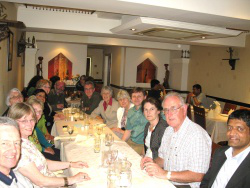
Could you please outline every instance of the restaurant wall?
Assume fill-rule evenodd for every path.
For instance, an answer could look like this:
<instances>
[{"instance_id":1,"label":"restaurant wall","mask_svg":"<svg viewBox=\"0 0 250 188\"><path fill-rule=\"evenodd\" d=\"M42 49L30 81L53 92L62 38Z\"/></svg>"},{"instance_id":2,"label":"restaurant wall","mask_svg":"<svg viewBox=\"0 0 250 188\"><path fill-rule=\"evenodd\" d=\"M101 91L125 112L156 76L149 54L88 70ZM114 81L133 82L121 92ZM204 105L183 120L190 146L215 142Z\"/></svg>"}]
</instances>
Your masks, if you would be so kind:
<instances>
[{"instance_id":1,"label":"restaurant wall","mask_svg":"<svg viewBox=\"0 0 250 188\"><path fill-rule=\"evenodd\" d=\"M170 51L162 50L147 49L135 48L126 48L125 53L125 61L124 86L127 87L136 87L134 86L141 87L145 87L150 88L150 83L136 83L136 80L137 66L141 63L146 59L149 58L157 67L156 79L157 79L162 83L165 76L165 69L164 64L169 64L170 62Z\"/></svg>"},{"instance_id":2,"label":"restaurant wall","mask_svg":"<svg viewBox=\"0 0 250 188\"><path fill-rule=\"evenodd\" d=\"M95 79L102 79L103 65L103 49L98 49L88 48L87 51L87 56L90 57L91 57L92 64L91 71L92 74L90 75Z\"/></svg>"},{"instance_id":3,"label":"restaurant wall","mask_svg":"<svg viewBox=\"0 0 250 188\"><path fill-rule=\"evenodd\" d=\"M10 27L10 29L13 33L14 38L13 43L12 70L10 71L7 70L7 39L2 40L0 43L0 114L1 114L8 108L5 104L5 100L9 90L15 87L21 90L23 89L24 79L24 68L25 67L21 66L22 62L22 58L21 57L17 57L17 41L19 40L20 36L20 32L17 28ZM17 12L16 7L12 4L14 3L9 3L1 2L5 7L6 8L4 12L8 15L6 19L11 20L16 20L17 16Z\"/></svg>"},{"instance_id":4,"label":"restaurant wall","mask_svg":"<svg viewBox=\"0 0 250 188\"><path fill-rule=\"evenodd\" d=\"M191 55L189 67L188 90L191 91L193 85L197 83L201 84L203 91L205 94L222 98L250 104L250 87L248 84L250 81L249 73L250 67L250 35L248 34L246 38L246 48L234 48L234 58L240 58L240 60L236 62L236 66L235 70L231 70L228 61L222 60L223 59L228 59L229 57L228 48L222 47L211 47L195 46L191 46Z\"/></svg>"},{"instance_id":5,"label":"restaurant wall","mask_svg":"<svg viewBox=\"0 0 250 188\"><path fill-rule=\"evenodd\" d=\"M38 50L38 51L36 55L36 65L38 62L38 57L41 56L44 58L43 61L43 77L47 79L48 77L48 62L60 53L61 53L69 59L72 63L72 74L75 76L77 74L81 75L86 74L86 67L87 49L87 45L81 44L62 43L56 42L37 42Z\"/></svg>"}]
</instances>

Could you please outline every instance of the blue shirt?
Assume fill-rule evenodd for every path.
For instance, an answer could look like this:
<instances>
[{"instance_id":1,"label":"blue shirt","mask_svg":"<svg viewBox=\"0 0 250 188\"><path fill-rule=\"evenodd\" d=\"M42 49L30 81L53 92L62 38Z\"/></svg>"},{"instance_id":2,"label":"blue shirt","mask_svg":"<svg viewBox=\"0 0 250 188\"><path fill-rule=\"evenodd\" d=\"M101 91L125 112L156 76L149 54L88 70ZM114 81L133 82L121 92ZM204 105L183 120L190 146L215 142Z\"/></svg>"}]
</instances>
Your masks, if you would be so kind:
<instances>
[{"instance_id":1,"label":"blue shirt","mask_svg":"<svg viewBox=\"0 0 250 188\"><path fill-rule=\"evenodd\" d=\"M127 130L131 130L131 134L130 139L134 142L138 144L144 144L144 129L148 121L144 116L143 112L142 114L141 106L137 111L135 106L130 109L129 110L127 116L127 121L126 128Z\"/></svg>"}]
</instances>

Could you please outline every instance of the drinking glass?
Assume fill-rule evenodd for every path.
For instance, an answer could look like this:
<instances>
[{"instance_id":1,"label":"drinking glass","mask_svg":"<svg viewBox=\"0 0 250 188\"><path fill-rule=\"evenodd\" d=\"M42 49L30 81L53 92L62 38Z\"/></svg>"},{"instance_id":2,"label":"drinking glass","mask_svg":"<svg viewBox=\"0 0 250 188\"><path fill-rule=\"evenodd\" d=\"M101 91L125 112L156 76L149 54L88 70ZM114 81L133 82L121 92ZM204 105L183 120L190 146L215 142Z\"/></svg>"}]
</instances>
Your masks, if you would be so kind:
<instances>
[{"instance_id":1,"label":"drinking glass","mask_svg":"<svg viewBox=\"0 0 250 188\"><path fill-rule=\"evenodd\" d=\"M107 162L109 166L114 163L118 155L118 150L109 150L107 153Z\"/></svg>"},{"instance_id":2,"label":"drinking glass","mask_svg":"<svg viewBox=\"0 0 250 188\"><path fill-rule=\"evenodd\" d=\"M68 121L69 119L69 110L64 109L63 113L64 112L65 121Z\"/></svg>"},{"instance_id":3,"label":"drinking glass","mask_svg":"<svg viewBox=\"0 0 250 188\"><path fill-rule=\"evenodd\" d=\"M85 112L81 111L79 113L79 118L80 120L84 120L84 113Z\"/></svg>"},{"instance_id":4,"label":"drinking glass","mask_svg":"<svg viewBox=\"0 0 250 188\"><path fill-rule=\"evenodd\" d=\"M114 138L113 135L109 133L110 134L106 134L105 137L105 146L109 146L109 150L114 142Z\"/></svg>"},{"instance_id":5,"label":"drinking glass","mask_svg":"<svg viewBox=\"0 0 250 188\"><path fill-rule=\"evenodd\" d=\"M98 135L100 136L103 132L103 127L101 126L97 126L96 129Z\"/></svg>"},{"instance_id":6,"label":"drinking glass","mask_svg":"<svg viewBox=\"0 0 250 188\"><path fill-rule=\"evenodd\" d=\"M73 134L74 130L74 126L70 125L68 125L67 130L70 136L70 142L71 140L71 135Z\"/></svg>"},{"instance_id":7,"label":"drinking glass","mask_svg":"<svg viewBox=\"0 0 250 188\"><path fill-rule=\"evenodd\" d=\"M101 143L101 139L98 137L97 136L94 140L94 151L95 153L99 153L100 151Z\"/></svg>"}]
</instances>

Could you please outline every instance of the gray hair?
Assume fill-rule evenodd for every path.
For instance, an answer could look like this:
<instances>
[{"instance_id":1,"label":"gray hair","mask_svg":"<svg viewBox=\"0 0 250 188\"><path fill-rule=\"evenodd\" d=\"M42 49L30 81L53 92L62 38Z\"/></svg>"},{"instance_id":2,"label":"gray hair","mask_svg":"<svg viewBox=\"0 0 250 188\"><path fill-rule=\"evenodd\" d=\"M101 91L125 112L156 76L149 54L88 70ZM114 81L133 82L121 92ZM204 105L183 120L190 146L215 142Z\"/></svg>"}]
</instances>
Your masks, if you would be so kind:
<instances>
[{"instance_id":1,"label":"gray hair","mask_svg":"<svg viewBox=\"0 0 250 188\"><path fill-rule=\"evenodd\" d=\"M184 99L179 93L175 92L169 92L169 94L168 92L164 98L163 102L162 103L162 107L166 99L170 98L171 97L176 97L180 100L181 104L181 105L185 105L185 103Z\"/></svg>"},{"instance_id":2,"label":"gray hair","mask_svg":"<svg viewBox=\"0 0 250 188\"><path fill-rule=\"evenodd\" d=\"M109 86L103 86L101 90L101 94L102 94L104 90L109 91L109 92L112 98L113 94L113 91L111 87Z\"/></svg>"},{"instance_id":3,"label":"gray hair","mask_svg":"<svg viewBox=\"0 0 250 188\"><path fill-rule=\"evenodd\" d=\"M33 95L31 96L30 96L26 102L32 106L35 104L37 104L41 106L42 110L44 109L44 103L36 98L37 97Z\"/></svg>"},{"instance_id":4,"label":"gray hair","mask_svg":"<svg viewBox=\"0 0 250 188\"><path fill-rule=\"evenodd\" d=\"M9 102L11 97L12 96L10 96L12 92L18 92L22 97L22 94L19 89L15 88L12 88L9 92L6 98L6 105L9 106L10 106L10 102Z\"/></svg>"},{"instance_id":5,"label":"gray hair","mask_svg":"<svg viewBox=\"0 0 250 188\"><path fill-rule=\"evenodd\" d=\"M19 127L16 121L11 118L7 117L0 117L0 126L12 126L15 127L19 132Z\"/></svg>"},{"instance_id":6,"label":"gray hair","mask_svg":"<svg viewBox=\"0 0 250 188\"><path fill-rule=\"evenodd\" d=\"M129 93L125 90L119 90L119 92L117 94L117 100L119 100L125 98L127 98L130 102L130 97Z\"/></svg>"},{"instance_id":7,"label":"gray hair","mask_svg":"<svg viewBox=\"0 0 250 188\"><path fill-rule=\"evenodd\" d=\"M91 81L86 81L84 85L84 86L87 85L92 85L92 86L94 90L95 86L93 82Z\"/></svg>"}]
</instances>

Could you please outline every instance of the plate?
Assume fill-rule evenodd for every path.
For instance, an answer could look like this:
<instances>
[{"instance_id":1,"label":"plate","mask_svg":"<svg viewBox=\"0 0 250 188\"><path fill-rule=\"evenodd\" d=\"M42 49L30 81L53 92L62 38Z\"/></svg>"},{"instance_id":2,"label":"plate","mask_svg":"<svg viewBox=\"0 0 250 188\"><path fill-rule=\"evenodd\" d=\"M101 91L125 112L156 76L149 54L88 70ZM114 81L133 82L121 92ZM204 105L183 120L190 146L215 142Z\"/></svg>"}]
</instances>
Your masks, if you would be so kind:
<instances>
[{"instance_id":1,"label":"plate","mask_svg":"<svg viewBox=\"0 0 250 188\"><path fill-rule=\"evenodd\" d=\"M230 115L226 114L219 114L224 117L228 117Z\"/></svg>"}]
</instances>

